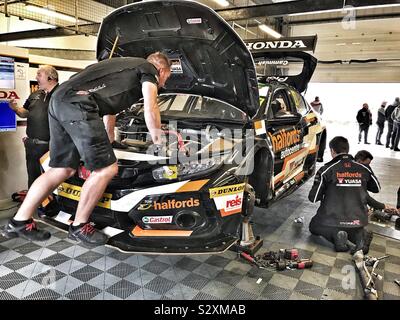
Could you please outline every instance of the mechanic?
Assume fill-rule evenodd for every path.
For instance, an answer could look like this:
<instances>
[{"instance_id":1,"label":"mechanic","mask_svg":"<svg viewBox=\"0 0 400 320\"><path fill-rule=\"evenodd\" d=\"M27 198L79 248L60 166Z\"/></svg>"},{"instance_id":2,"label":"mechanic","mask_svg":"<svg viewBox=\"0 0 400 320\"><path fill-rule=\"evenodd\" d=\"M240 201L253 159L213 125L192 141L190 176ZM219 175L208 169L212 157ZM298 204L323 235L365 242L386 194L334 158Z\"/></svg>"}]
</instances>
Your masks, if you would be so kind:
<instances>
[{"instance_id":1,"label":"mechanic","mask_svg":"<svg viewBox=\"0 0 400 320\"><path fill-rule=\"evenodd\" d=\"M387 104L387 102L385 101L383 101L377 113L377 121L376 123L378 127L377 136L376 134L376 139L375 143L378 145L383 145L381 142L381 137L384 131L384 126L386 119L385 112L385 108Z\"/></svg>"},{"instance_id":2,"label":"mechanic","mask_svg":"<svg viewBox=\"0 0 400 320\"><path fill-rule=\"evenodd\" d=\"M387 204L382 203L376 200L368 194L367 199L368 206L377 210L385 210L389 212L396 213L398 213L397 212L396 208ZM373 156L369 151L365 150L359 150L354 157L355 161L369 167L371 170L370 165L373 159Z\"/></svg>"},{"instance_id":3,"label":"mechanic","mask_svg":"<svg viewBox=\"0 0 400 320\"><path fill-rule=\"evenodd\" d=\"M161 143L161 124L157 98L158 88L163 86L171 74L169 57L159 52L148 55L147 60L133 57L120 57L102 61L89 66L62 84L51 98L49 109L50 141L50 169L38 178L33 184L20 208L14 218L10 219L3 231L3 235L8 238L20 236L30 240L47 240L50 236L50 232L38 229L32 217L34 212L40 203L61 183L75 174L81 159L87 169L93 172L82 186L80 199L74 221L69 228L69 238L91 245L98 245L107 243L107 236L95 229L89 221L90 214L103 194L109 182L118 173L118 165L104 124L100 116L113 115L129 107L143 97L144 101L144 115L146 124L154 144ZM114 131L112 123L107 129Z\"/></svg>"},{"instance_id":4,"label":"mechanic","mask_svg":"<svg viewBox=\"0 0 400 320\"><path fill-rule=\"evenodd\" d=\"M310 104L314 111L321 115L322 115L323 111L323 107L318 96L316 96L314 102L313 100Z\"/></svg>"},{"instance_id":5,"label":"mechanic","mask_svg":"<svg viewBox=\"0 0 400 320\"><path fill-rule=\"evenodd\" d=\"M309 200L314 203L321 200L321 204L316 214L311 220L309 227L310 232L314 235L321 236L333 243L336 251L341 252L348 251L350 248L348 244L348 239L355 245L352 252L362 249L364 252L368 252L368 235L364 228L368 223L367 191L371 191L375 193L379 192L380 188L379 182L370 168L354 161L353 157L349 153L349 144L346 138L338 136L332 139L329 144L331 154L333 159L322 167L317 173L311 190L309 194Z\"/></svg>"},{"instance_id":6,"label":"mechanic","mask_svg":"<svg viewBox=\"0 0 400 320\"><path fill-rule=\"evenodd\" d=\"M49 142L50 138L48 116L48 110L50 98L58 86L58 74L55 68L49 65L41 65L37 71L36 78L39 88L36 92L32 92L22 107L18 107L15 99L10 100L10 106L20 118L27 118L26 137L23 138L25 148L26 160L26 165L28 177L28 189L32 184L41 174L40 158L49 150Z\"/></svg>"},{"instance_id":7,"label":"mechanic","mask_svg":"<svg viewBox=\"0 0 400 320\"><path fill-rule=\"evenodd\" d=\"M370 111L369 112L369 107L367 103L364 103L362 109L359 110L356 117L357 121L359 124L359 132L358 143L362 142L361 141L361 136L363 131L364 133L364 143L366 144L370 144L368 141L368 135L369 127L372 123L372 115Z\"/></svg>"},{"instance_id":8,"label":"mechanic","mask_svg":"<svg viewBox=\"0 0 400 320\"><path fill-rule=\"evenodd\" d=\"M398 106L394 110L391 115L391 119L393 120L393 131L391 141L392 141L391 145L391 149L395 151L400 151L399 147L400 135L400 104L396 105Z\"/></svg>"},{"instance_id":9,"label":"mechanic","mask_svg":"<svg viewBox=\"0 0 400 320\"><path fill-rule=\"evenodd\" d=\"M283 107L281 103L277 100L274 100L271 104L272 112L273 110L274 117L281 117L285 116L289 114Z\"/></svg>"},{"instance_id":10,"label":"mechanic","mask_svg":"<svg viewBox=\"0 0 400 320\"><path fill-rule=\"evenodd\" d=\"M394 102L390 105L387 108L385 112L386 119L388 122L388 131L386 139L386 143L385 147L393 149L393 146L390 146L390 144L393 140L392 141L393 127L393 120L391 116L396 107L400 105L400 97L396 97Z\"/></svg>"}]
</instances>

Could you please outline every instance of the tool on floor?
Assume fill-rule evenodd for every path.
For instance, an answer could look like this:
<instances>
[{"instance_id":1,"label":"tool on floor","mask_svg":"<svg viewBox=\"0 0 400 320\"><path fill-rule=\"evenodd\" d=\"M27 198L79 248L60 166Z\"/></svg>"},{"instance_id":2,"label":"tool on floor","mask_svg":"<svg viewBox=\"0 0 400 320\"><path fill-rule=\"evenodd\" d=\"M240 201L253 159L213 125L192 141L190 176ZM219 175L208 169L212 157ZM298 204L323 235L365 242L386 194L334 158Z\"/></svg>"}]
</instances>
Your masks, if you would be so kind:
<instances>
[{"instance_id":1,"label":"tool on floor","mask_svg":"<svg viewBox=\"0 0 400 320\"><path fill-rule=\"evenodd\" d=\"M376 300L380 299L381 294L383 290L383 277L375 272L375 268L376 269L380 261L388 257L387 255L379 258L368 256L364 256L362 250L358 250L360 251L355 252L352 259L356 266L358 270L360 277L361 282L364 292L364 297L369 300Z\"/></svg>"},{"instance_id":2,"label":"tool on floor","mask_svg":"<svg viewBox=\"0 0 400 320\"><path fill-rule=\"evenodd\" d=\"M300 259L298 250L293 248L294 249L280 249L277 251L269 251L257 256L253 256L249 254L244 252L240 252L240 256L255 265L259 267L264 269L271 268L281 271L286 270L311 268L313 264L313 261L309 259Z\"/></svg>"}]
</instances>

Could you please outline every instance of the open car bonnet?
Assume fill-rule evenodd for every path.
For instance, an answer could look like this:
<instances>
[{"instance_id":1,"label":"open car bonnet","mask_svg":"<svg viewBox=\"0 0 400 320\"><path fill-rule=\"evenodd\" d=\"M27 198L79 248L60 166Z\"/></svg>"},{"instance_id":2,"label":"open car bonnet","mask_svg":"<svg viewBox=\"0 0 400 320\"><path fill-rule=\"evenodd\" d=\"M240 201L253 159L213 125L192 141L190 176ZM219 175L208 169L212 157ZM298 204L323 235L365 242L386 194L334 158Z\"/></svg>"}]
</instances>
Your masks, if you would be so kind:
<instances>
[{"instance_id":1,"label":"open car bonnet","mask_svg":"<svg viewBox=\"0 0 400 320\"><path fill-rule=\"evenodd\" d=\"M259 106L257 80L253 59L245 44L231 27L213 10L201 4L190 1L143 1L122 7L109 14L103 21L98 34L97 51L97 60L103 60L108 58L115 42L114 57L123 56L146 57L153 52L162 51L168 55L172 63L172 74L166 83L165 92L177 92L203 95L223 100L244 111L250 116L254 115Z\"/></svg>"},{"instance_id":2,"label":"open car bonnet","mask_svg":"<svg viewBox=\"0 0 400 320\"><path fill-rule=\"evenodd\" d=\"M317 65L317 59L308 53L302 52L277 52L257 51L252 53L255 63L260 83L272 79L289 84L300 92L304 92L307 88L309 82L314 72Z\"/></svg>"}]
</instances>

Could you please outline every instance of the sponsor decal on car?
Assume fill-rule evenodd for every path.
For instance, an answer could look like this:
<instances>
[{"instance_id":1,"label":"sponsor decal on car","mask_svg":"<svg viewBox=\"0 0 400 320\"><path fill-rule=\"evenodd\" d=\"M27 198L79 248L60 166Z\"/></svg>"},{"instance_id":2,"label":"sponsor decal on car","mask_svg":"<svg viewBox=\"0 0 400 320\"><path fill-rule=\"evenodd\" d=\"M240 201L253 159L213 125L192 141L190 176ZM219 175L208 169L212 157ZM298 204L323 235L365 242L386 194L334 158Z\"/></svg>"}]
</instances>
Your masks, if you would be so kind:
<instances>
[{"instance_id":1,"label":"sponsor decal on car","mask_svg":"<svg viewBox=\"0 0 400 320\"><path fill-rule=\"evenodd\" d=\"M189 24L201 24L202 22L202 18L189 18L185 20L187 21L186 22Z\"/></svg>"},{"instance_id":2,"label":"sponsor decal on car","mask_svg":"<svg viewBox=\"0 0 400 320\"><path fill-rule=\"evenodd\" d=\"M163 178L168 179L176 179L177 177L177 166L164 166Z\"/></svg>"},{"instance_id":3,"label":"sponsor decal on car","mask_svg":"<svg viewBox=\"0 0 400 320\"><path fill-rule=\"evenodd\" d=\"M274 152L278 152L282 150L292 146L299 143L301 140L301 131L296 129L287 130L283 129L281 129L276 133L274 134L268 133L270 137L273 144L273 148Z\"/></svg>"},{"instance_id":4,"label":"sponsor decal on car","mask_svg":"<svg viewBox=\"0 0 400 320\"><path fill-rule=\"evenodd\" d=\"M251 51L263 50L268 49L292 49L307 48L307 47L302 40L293 40L295 41L288 40L284 40L282 41L278 40L276 41L266 41L250 42L246 43L247 48Z\"/></svg>"},{"instance_id":5,"label":"sponsor decal on car","mask_svg":"<svg viewBox=\"0 0 400 320\"><path fill-rule=\"evenodd\" d=\"M163 202L159 202L155 201L153 202L153 206L154 210L161 210L176 209L185 208L196 207L200 206L200 200L198 199L191 198L187 200L179 200L171 199L167 201Z\"/></svg>"},{"instance_id":6,"label":"sponsor decal on car","mask_svg":"<svg viewBox=\"0 0 400 320\"><path fill-rule=\"evenodd\" d=\"M73 185L66 183L62 183L57 189L58 195L67 198L77 201L79 201L81 192L81 187ZM97 205L97 206L105 208L110 209L111 205L111 203L112 195L108 193L104 193L102 197L100 199Z\"/></svg>"},{"instance_id":7,"label":"sponsor decal on car","mask_svg":"<svg viewBox=\"0 0 400 320\"><path fill-rule=\"evenodd\" d=\"M152 208L153 201L149 199L144 200L142 203L141 202L137 208L137 210L142 211L147 210L151 208Z\"/></svg>"},{"instance_id":8,"label":"sponsor decal on car","mask_svg":"<svg viewBox=\"0 0 400 320\"><path fill-rule=\"evenodd\" d=\"M223 196L228 195L241 193L244 191L245 185L244 183L240 184L232 185L222 187L214 188L209 189L210 194L210 198L222 197Z\"/></svg>"},{"instance_id":9,"label":"sponsor decal on car","mask_svg":"<svg viewBox=\"0 0 400 320\"><path fill-rule=\"evenodd\" d=\"M168 223L172 223L173 216L144 216L142 219L143 223L148 224L153 224Z\"/></svg>"},{"instance_id":10,"label":"sponsor decal on car","mask_svg":"<svg viewBox=\"0 0 400 320\"><path fill-rule=\"evenodd\" d=\"M232 210L236 209L241 208L242 204L242 197L239 197L239 195L235 195L237 196L233 199L230 199L226 201L226 209L228 210Z\"/></svg>"},{"instance_id":11,"label":"sponsor decal on car","mask_svg":"<svg viewBox=\"0 0 400 320\"><path fill-rule=\"evenodd\" d=\"M243 190L242 192L234 194L217 197L213 199L217 209L218 209L222 217L228 216L233 214L240 213L242 210L243 198Z\"/></svg>"}]
</instances>

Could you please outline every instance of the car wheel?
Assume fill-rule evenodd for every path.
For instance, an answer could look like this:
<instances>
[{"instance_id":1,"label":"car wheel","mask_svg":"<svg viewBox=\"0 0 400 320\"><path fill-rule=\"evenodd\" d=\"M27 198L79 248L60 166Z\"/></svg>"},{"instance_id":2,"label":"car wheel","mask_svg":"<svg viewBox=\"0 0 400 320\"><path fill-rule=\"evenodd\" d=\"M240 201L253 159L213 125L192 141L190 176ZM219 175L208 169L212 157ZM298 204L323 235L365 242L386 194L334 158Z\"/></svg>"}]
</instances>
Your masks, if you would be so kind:
<instances>
[{"instance_id":1,"label":"car wheel","mask_svg":"<svg viewBox=\"0 0 400 320\"><path fill-rule=\"evenodd\" d=\"M268 201L272 199L272 188L271 184L272 178L272 162L266 150L261 150L256 153L254 161L254 170L252 174L249 178L249 184L253 187L255 191L256 197L259 206L267 206Z\"/></svg>"}]
</instances>

